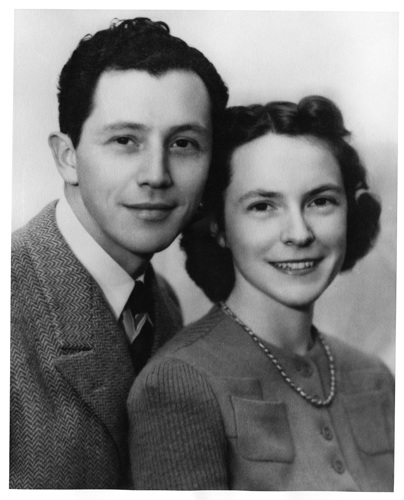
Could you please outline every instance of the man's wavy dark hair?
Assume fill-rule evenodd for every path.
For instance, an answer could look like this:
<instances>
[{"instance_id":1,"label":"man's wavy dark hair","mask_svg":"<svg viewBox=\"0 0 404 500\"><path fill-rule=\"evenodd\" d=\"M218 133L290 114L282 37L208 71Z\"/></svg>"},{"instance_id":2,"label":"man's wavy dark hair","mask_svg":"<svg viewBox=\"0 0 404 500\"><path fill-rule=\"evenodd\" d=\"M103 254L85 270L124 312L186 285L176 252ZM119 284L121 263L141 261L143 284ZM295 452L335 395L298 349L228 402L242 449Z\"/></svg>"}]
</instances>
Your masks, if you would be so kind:
<instances>
[{"instance_id":1,"label":"man's wavy dark hair","mask_svg":"<svg viewBox=\"0 0 404 500\"><path fill-rule=\"evenodd\" d=\"M220 247L212 235L211 226L212 221L218 225L219 231L224 229L224 193L231 179L231 157L236 148L268 133L284 135L292 137L301 136L314 137L326 144L336 159L340 167L346 193L348 209L347 220L347 250L341 271L352 269L356 262L367 254L375 242L378 234L381 205L374 195L369 193L366 177L366 171L357 152L347 141L351 134L345 129L342 115L338 107L329 99L319 96L310 96L301 100L298 104L278 101L262 105L241 106L228 108L224 123L225 131L219 154L215 157L219 163L210 172L204 195L205 215L188 227L183 233L181 245L186 254L186 268L190 276L213 302L227 299L234 285L234 269L230 249Z\"/></svg>"},{"instance_id":2,"label":"man's wavy dark hair","mask_svg":"<svg viewBox=\"0 0 404 500\"><path fill-rule=\"evenodd\" d=\"M213 128L215 141L215 133L220 129L218 125L228 101L228 89L213 65L200 51L187 45L184 41L171 35L167 24L160 21L154 22L147 18L136 18L127 20L114 20L109 28L83 38L63 68L59 79L58 94L60 131L69 135L75 148L79 143L83 125L91 113L94 93L101 74L111 70L128 70L132 69L145 71L154 76L160 76L171 70L183 70L196 73L203 81L210 96Z\"/></svg>"}]
</instances>

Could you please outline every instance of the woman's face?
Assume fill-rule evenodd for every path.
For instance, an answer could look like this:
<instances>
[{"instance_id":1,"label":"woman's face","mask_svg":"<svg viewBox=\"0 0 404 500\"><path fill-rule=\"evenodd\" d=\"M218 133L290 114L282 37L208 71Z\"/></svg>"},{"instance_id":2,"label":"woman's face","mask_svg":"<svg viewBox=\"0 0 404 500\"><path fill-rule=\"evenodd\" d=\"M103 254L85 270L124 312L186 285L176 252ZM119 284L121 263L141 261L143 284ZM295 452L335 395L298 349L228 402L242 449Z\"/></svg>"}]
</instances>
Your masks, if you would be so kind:
<instances>
[{"instance_id":1,"label":"woman's face","mask_svg":"<svg viewBox=\"0 0 404 500\"><path fill-rule=\"evenodd\" d=\"M224 241L232 252L235 270L235 291L251 299L265 296L286 306L301 309L311 305L329 285L340 270L345 257L347 220L347 202L339 165L327 146L314 138L277 135L270 133L236 149L231 160L232 175L230 183L225 193L225 228Z\"/></svg>"}]
</instances>

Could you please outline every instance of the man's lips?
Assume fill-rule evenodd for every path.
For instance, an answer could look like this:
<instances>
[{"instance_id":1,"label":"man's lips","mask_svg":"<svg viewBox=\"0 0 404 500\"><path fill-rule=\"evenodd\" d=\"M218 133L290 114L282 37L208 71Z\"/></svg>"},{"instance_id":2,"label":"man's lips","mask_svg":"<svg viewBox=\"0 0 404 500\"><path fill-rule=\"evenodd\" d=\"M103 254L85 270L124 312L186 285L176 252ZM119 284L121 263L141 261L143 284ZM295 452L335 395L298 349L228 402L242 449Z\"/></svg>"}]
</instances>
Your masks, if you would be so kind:
<instances>
[{"instance_id":1,"label":"man's lips","mask_svg":"<svg viewBox=\"0 0 404 500\"><path fill-rule=\"evenodd\" d=\"M146 202L142 203L130 204L125 204L126 207L141 210L169 210L173 209L176 205L175 203L153 202Z\"/></svg>"},{"instance_id":2,"label":"man's lips","mask_svg":"<svg viewBox=\"0 0 404 500\"><path fill-rule=\"evenodd\" d=\"M128 204L124 204L125 207L130 210L135 212L138 217L144 220L156 221L163 220L168 217L177 205L174 203L150 202L143 202L145 203Z\"/></svg>"}]
</instances>

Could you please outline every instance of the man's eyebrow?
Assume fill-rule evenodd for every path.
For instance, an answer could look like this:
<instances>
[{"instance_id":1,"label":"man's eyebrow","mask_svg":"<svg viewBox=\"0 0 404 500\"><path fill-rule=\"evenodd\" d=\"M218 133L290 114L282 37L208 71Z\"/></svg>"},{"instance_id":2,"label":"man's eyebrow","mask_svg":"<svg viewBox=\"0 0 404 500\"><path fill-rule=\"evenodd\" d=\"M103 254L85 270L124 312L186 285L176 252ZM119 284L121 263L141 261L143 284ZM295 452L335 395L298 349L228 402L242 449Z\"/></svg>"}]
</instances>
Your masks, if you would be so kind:
<instances>
[{"instance_id":1,"label":"man's eyebrow","mask_svg":"<svg viewBox=\"0 0 404 500\"><path fill-rule=\"evenodd\" d=\"M139 123L133 122L121 121L105 125L102 129L102 133L114 132L123 130L142 131L146 131L150 128L147 125ZM187 124L175 125L169 128L168 130L169 134L186 132L192 131L206 136L211 136L211 129L198 123L185 123Z\"/></svg>"},{"instance_id":2,"label":"man's eyebrow","mask_svg":"<svg viewBox=\"0 0 404 500\"><path fill-rule=\"evenodd\" d=\"M110 132L117 131L125 129L133 130L137 131L142 130L146 130L147 128L145 125L133 122L129 122L123 121L121 122L117 122L105 125L102 129L102 132Z\"/></svg>"},{"instance_id":3,"label":"man's eyebrow","mask_svg":"<svg viewBox=\"0 0 404 500\"><path fill-rule=\"evenodd\" d=\"M188 123L190 124L186 124L172 127L170 132L182 133L180 132L194 131L203 135L208 135L212 134L210 128L204 126L199 124L200 123Z\"/></svg>"}]
</instances>

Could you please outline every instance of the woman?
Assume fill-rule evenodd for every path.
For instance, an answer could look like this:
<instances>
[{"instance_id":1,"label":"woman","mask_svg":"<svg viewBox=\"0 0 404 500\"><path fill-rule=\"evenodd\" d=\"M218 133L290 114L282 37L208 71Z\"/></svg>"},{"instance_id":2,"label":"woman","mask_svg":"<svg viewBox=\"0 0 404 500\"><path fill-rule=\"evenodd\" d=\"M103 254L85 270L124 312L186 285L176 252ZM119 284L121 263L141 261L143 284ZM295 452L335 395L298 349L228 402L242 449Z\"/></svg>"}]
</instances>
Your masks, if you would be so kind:
<instances>
[{"instance_id":1,"label":"woman","mask_svg":"<svg viewBox=\"0 0 404 500\"><path fill-rule=\"evenodd\" d=\"M132 475L136 489L336 490L357 491L392 491L393 483L394 379L380 361L318 331L312 323L314 304L340 271L348 270L369 251L377 235L380 205L368 191L365 171L355 150L346 142L347 133L339 109L328 99L312 96L295 104L284 102L229 109L221 169L213 168L205 202L207 216L192 226L183 236L189 274L216 304L206 316L183 330L159 352L137 379L129 397L130 436Z\"/></svg>"}]
</instances>

